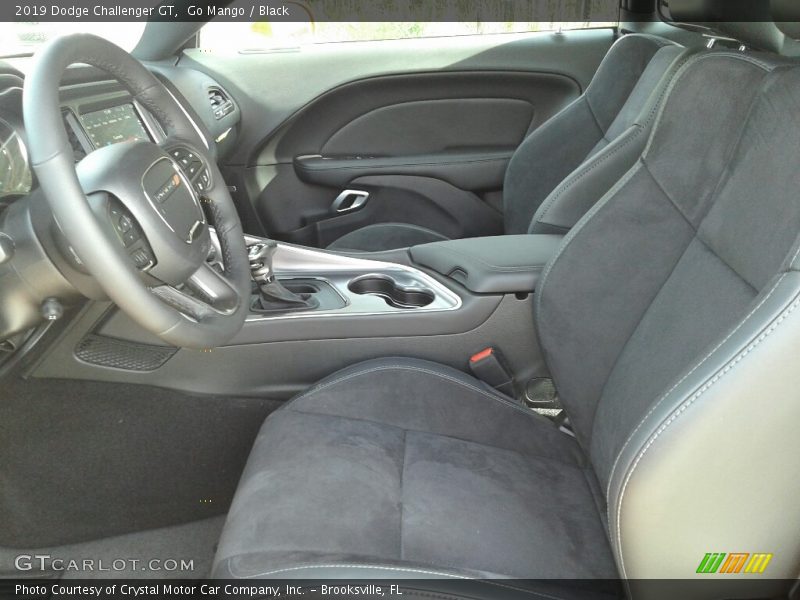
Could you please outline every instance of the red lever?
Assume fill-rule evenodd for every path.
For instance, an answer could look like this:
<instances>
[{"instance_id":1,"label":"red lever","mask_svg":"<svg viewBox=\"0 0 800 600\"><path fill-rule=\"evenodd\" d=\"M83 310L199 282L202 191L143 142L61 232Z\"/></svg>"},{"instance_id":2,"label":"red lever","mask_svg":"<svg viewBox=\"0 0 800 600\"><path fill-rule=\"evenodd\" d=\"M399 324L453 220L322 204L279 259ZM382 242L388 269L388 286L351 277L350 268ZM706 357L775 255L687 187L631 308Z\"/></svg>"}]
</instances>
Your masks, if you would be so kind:
<instances>
[{"instance_id":1,"label":"red lever","mask_svg":"<svg viewBox=\"0 0 800 600\"><path fill-rule=\"evenodd\" d=\"M489 347L473 355L470 359L471 363L477 362L486 358L487 358L493 354L493 347Z\"/></svg>"}]
</instances>

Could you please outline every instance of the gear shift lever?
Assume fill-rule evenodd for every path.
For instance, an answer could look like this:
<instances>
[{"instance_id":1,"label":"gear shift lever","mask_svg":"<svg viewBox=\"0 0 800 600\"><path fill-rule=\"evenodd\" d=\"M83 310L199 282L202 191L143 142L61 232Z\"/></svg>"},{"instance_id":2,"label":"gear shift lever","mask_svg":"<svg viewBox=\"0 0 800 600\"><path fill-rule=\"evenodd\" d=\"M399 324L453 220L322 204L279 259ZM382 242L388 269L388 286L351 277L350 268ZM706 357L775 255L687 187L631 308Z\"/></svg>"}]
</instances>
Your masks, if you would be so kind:
<instances>
[{"instance_id":1,"label":"gear shift lever","mask_svg":"<svg viewBox=\"0 0 800 600\"><path fill-rule=\"evenodd\" d=\"M248 253L252 277L256 284L258 292L253 308L260 311L281 311L307 309L312 309L318 306L316 299L310 294L299 295L292 292L282 285L275 276L273 266L273 258L278 246L276 241L270 240L249 246Z\"/></svg>"},{"instance_id":2,"label":"gear shift lever","mask_svg":"<svg viewBox=\"0 0 800 600\"><path fill-rule=\"evenodd\" d=\"M248 258L252 274L254 280L260 283L270 283L274 281L273 262L274 253L277 249L277 242L270 240L264 243L258 243L248 247Z\"/></svg>"}]
</instances>

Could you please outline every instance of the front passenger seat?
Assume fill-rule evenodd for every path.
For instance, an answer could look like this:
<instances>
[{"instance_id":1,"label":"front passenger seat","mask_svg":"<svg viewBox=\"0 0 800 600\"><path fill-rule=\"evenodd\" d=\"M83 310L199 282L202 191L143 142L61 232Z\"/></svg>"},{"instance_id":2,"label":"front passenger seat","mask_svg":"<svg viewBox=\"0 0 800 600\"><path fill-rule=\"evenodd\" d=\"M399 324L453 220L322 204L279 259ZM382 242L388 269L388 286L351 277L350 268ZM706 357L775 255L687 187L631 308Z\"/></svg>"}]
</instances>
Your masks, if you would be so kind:
<instances>
[{"instance_id":1,"label":"front passenger seat","mask_svg":"<svg viewBox=\"0 0 800 600\"><path fill-rule=\"evenodd\" d=\"M622 37L610 49L584 94L529 135L514 153L507 169L503 192L504 214L504 234L520 234L530 232L562 233L574 224L633 164L644 146L662 93L687 50L665 39L650 35L630 34ZM425 227L404 223L376 223L350 232L327 246L334 250L381 251L446 240L446 236ZM542 213L533 218L541 206Z\"/></svg>"}]
</instances>

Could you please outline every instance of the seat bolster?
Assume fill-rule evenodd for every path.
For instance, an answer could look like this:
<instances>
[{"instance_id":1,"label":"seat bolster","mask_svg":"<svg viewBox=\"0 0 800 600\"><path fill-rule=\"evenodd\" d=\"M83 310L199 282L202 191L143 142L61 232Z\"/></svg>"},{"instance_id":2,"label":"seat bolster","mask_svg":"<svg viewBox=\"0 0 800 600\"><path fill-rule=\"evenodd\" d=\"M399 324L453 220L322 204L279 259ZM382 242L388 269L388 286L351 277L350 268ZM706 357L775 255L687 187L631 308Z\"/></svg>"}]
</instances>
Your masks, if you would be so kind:
<instances>
[{"instance_id":1,"label":"seat bolster","mask_svg":"<svg viewBox=\"0 0 800 600\"><path fill-rule=\"evenodd\" d=\"M411 247L417 245L428 243L448 240L449 238L428 228L410 224L400 223L378 223L357 229L339 238L329 245L327 249L373 252Z\"/></svg>"},{"instance_id":2,"label":"seat bolster","mask_svg":"<svg viewBox=\"0 0 800 600\"><path fill-rule=\"evenodd\" d=\"M614 463L607 489L609 530L621 576L640 579L682 577L695 570L698 559L707 552L708 539L722 547L774 553L768 571L774 580L795 578L800 557L800 545L795 528L785 526L800 519L799 485L796 477L786 475L800 472L800 438L797 434L800 406L797 401L800 373L796 366L797 348L800 337L800 273L792 271L779 275L748 315L656 401L627 440ZM769 442L742 445L757 433ZM753 403L763 402L764 409L754 416ZM657 553L646 550L653 544L664 550ZM681 480L680 486L662 483ZM764 505L770 510L752 509ZM636 535L647 530L648 536Z\"/></svg>"},{"instance_id":3,"label":"seat bolster","mask_svg":"<svg viewBox=\"0 0 800 600\"><path fill-rule=\"evenodd\" d=\"M545 199L532 218L528 232L532 234L565 233L571 229L608 190L634 165L644 149L648 138L649 130L637 125L633 125L604 149L582 165L571 174Z\"/></svg>"},{"instance_id":4,"label":"seat bolster","mask_svg":"<svg viewBox=\"0 0 800 600\"><path fill-rule=\"evenodd\" d=\"M483 571L434 566L410 561L386 560L376 561L374 557L308 552L260 552L231 557L219 562L212 573L213 579L227 579L250 580L255 587L259 581L274 579L307 581L312 580L343 581L342 583L372 580L400 585L404 599L427 600L434 598L469 598L473 600L495 600L500 593L507 600L608 600L620 598L618 582L611 580L595 582L592 587L556 580L528 580L510 579L504 575ZM245 580L239 585L248 585Z\"/></svg>"},{"instance_id":5,"label":"seat bolster","mask_svg":"<svg viewBox=\"0 0 800 600\"><path fill-rule=\"evenodd\" d=\"M551 421L524 407L469 375L447 366L423 360L406 358L385 358L364 362L340 371L325 379L287 404L285 410L370 421L405 430L446 436L540 457L569 462L572 466L585 466L584 457L574 439L560 431ZM427 403L418 402L420 397L427 398Z\"/></svg>"},{"instance_id":6,"label":"seat bolster","mask_svg":"<svg viewBox=\"0 0 800 600\"><path fill-rule=\"evenodd\" d=\"M623 131L610 137L612 141L596 152L563 180L540 205L532 219L528 233L564 233L574 226L609 189L631 169L641 155L648 141L653 125L671 82L682 65L696 52L692 49L686 49L676 46L668 46L661 49L653 58L639 81L622 111L615 121L612 129L626 125ZM636 110L636 118L629 118L624 115Z\"/></svg>"},{"instance_id":7,"label":"seat bolster","mask_svg":"<svg viewBox=\"0 0 800 600\"><path fill-rule=\"evenodd\" d=\"M528 232L535 214L560 183L597 151L598 147L615 138L618 119L628 100L654 56L665 46L672 46L672 42L653 36L630 33L619 39L607 53L585 93L531 133L520 145L509 163L503 188L505 233L520 234ZM536 230L543 233L563 233L563 229ZM608 131L613 125L615 131Z\"/></svg>"},{"instance_id":8,"label":"seat bolster","mask_svg":"<svg viewBox=\"0 0 800 600\"><path fill-rule=\"evenodd\" d=\"M647 34L627 34L618 39L605 56L586 91L585 96L594 118L604 134L608 133L617 117L623 109L632 92L654 57L662 48L677 45L667 39Z\"/></svg>"},{"instance_id":9,"label":"seat bolster","mask_svg":"<svg viewBox=\"0 0 800 600\"><path fill-rule=\"evenodd\" d=\"M494 579L503 578L503 575L481 571L435 566L405 560L379 559L373 556L307 551L264 551L246 553L229 557L217 563L213 574L214 578L237 579L251 578L256 579L308 579L323 578L370 579L490 578Z\"/></svg>"}]
</instances>

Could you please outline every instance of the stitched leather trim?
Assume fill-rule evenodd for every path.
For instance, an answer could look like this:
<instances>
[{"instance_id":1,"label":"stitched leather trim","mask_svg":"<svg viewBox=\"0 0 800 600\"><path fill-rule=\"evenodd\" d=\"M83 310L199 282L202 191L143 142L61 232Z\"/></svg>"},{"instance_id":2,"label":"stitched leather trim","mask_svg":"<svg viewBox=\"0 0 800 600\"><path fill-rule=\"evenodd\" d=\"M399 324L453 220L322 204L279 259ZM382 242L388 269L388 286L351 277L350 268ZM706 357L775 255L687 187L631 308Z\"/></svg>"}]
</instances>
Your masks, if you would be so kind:
<instances>
[{"instance_id":1,"label":"stitched leather trim","mask_svg":"<svg viewBox=\"0 0 800 600\"><path fill-rule=\"evenodd\" d=\"M407 567L396 567L361 564L340 564L306 565L273 570L252 575L241 575L234 573L229 558L228 563L228 569L232 576L241 579L264 577L281 573L303 570L337 568L349 568L379 570L398 572L416 573L444 578L449 578L470 581L479 581L486 584L511 590L550 600L564 600L560 597L546 594L502 583L455 574Z\"/></svg>"},{"instance_id":2,"label":"stitched leather trim","mask_svg":"<svg viewBox=\"0 0 800 600\"><path fill-rule=\"evenodd\" d=\"M640 421L628 437L619 451L609 474L609 478L606 490L606 498L610 496L611 485L616 468L622 455L635 435L650 416L670 394L700 367L740 329L753 315L772 295L786 275L784 273L775 283L769 292L738 324L731 332L710 351L678 381L653 404L650 409ZM609 511L608 518L611 516Z\"/></svg>"},{"instance_id":3,"label":"stitched leather trim","mask_svg":"<svg viewBox=\"0 0 800 600\"><path fill-rule=\"evenodd\" d=\"M700 388L683 401L667 420L654 432L639 453L628 471L620 493L620 498L617 504L615 534L622 577L627 578L622 547L621 523L620 521L625 492L630 481L638 465L651 447L655 444L658 439L685 411L734 368L779 327L791 313L793 313L800 304L800 297L796 294L790 305L782 310L773 323L745 345L743 350L712 377L707 379Z\"/></svg>"},{"instance_id":4,"label":"stitched leather trim","mask_svg":"<svg viewBox=\"0 0 800 600\"><path fill-rule=\"evenodd\" d=\"M298 396L285 405L286 409L294 402L342 382L357 377L371 373L390 370L405 370L419 372L435 376L471 390L490 399L497 401L524 414L536 419L540 418L536 413L528 410L497 394L492 394L475 386L445 374L439 372L410 365L383 365L354 372L320 384L312 388L306 392Z\"/></svg>"},{"instance_id":5,"label":"stitched leather trim","mask_svg":"<svg viewBox=\"0 0 800 600\"><path fill-rule=\"evenodd\" d=\"M461 252L444 247L439 249L439 251L461 260L472 260L482 265L486 270L494 272L521 272L542 270L546 263L527 265L514 265L510 266L494 265L482 259L478 256Z\"/></svg>"},{"instance_id":6,"label":"stitched leather trim","mask_svg":"<svg viewBox=\"0 0 800 600\"><path fill-rule=\"evenodd\" d=\"M640 134L650 131L650 125L656 117L671 85L667 84L663 86L646 119L642 124L635 123L614 141L620 141L624 136L629 136L626 140L606 153L607 148L591 159L589 163L583 165L570 175L544 203L540 208L541 216L534 215L531 228L538 222L546 223L545 218L549 210L560 197L593 171L634 141L639 139ZM685 55L668 68L664 75L672 81L677 75L680 70L688 61L692 55Z\"/></svg>"}]
</instances>

